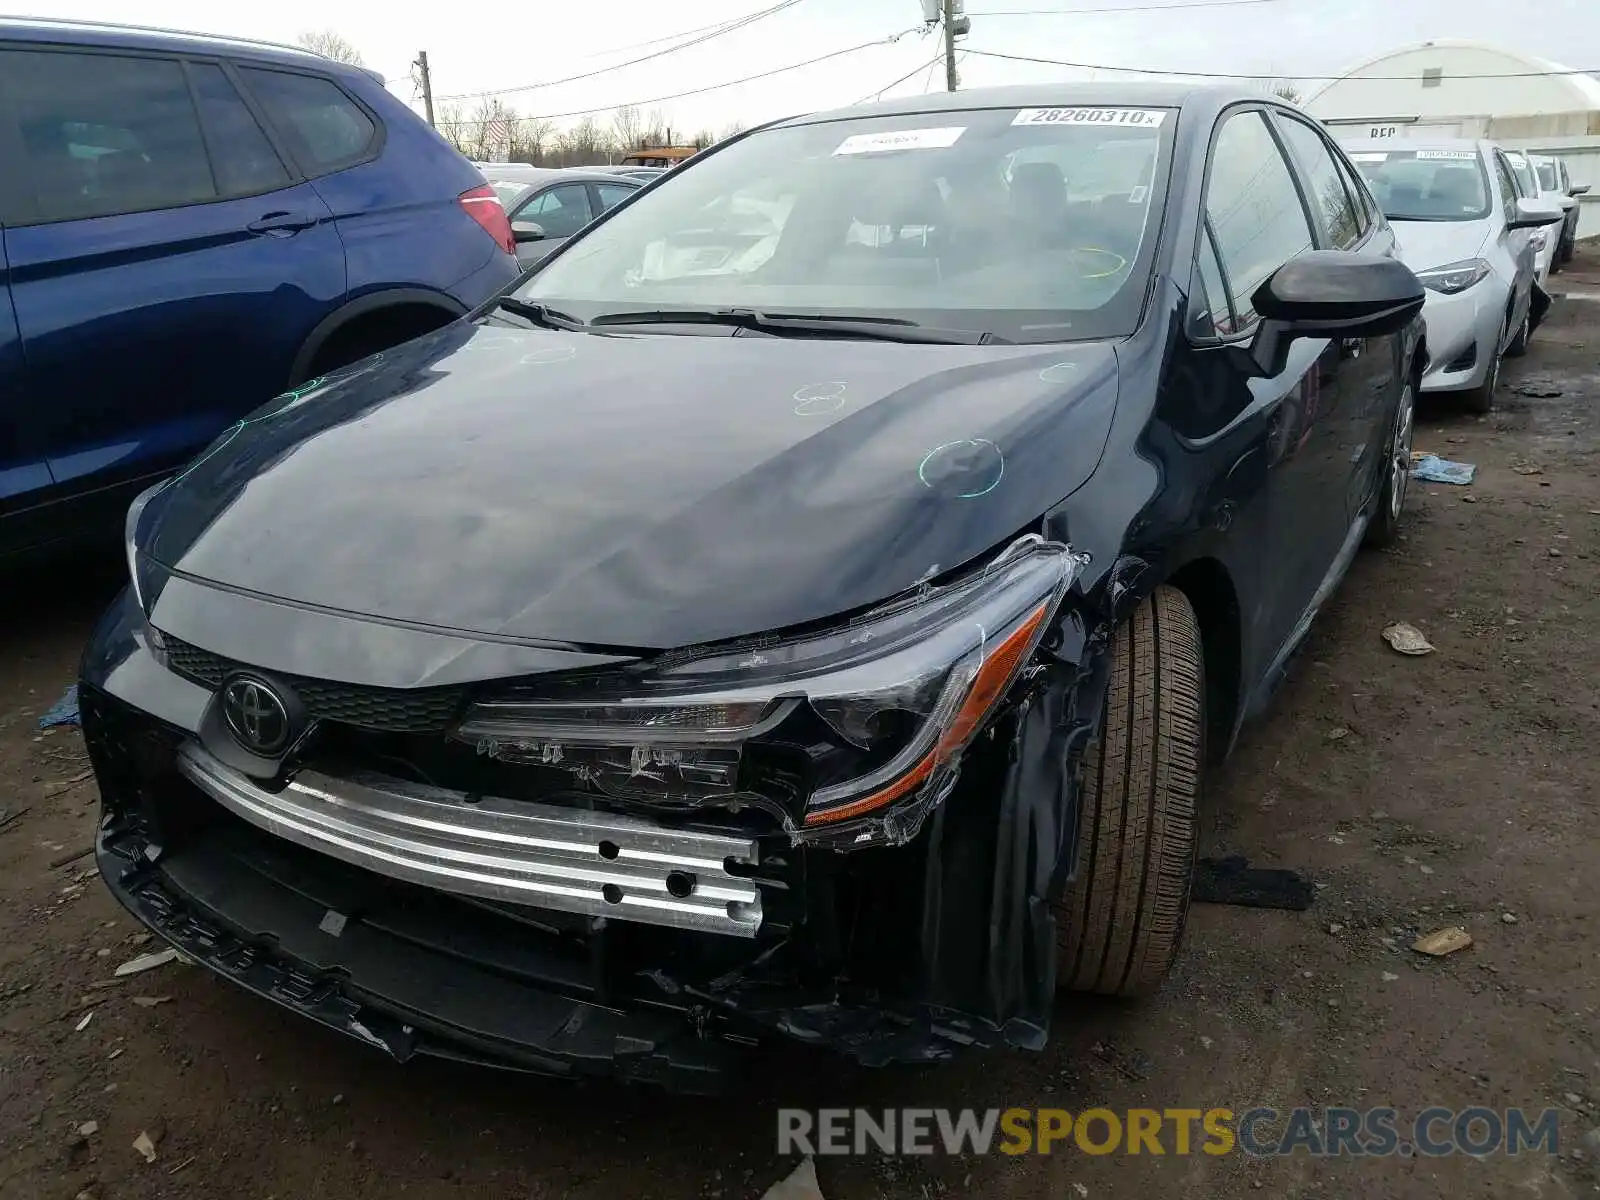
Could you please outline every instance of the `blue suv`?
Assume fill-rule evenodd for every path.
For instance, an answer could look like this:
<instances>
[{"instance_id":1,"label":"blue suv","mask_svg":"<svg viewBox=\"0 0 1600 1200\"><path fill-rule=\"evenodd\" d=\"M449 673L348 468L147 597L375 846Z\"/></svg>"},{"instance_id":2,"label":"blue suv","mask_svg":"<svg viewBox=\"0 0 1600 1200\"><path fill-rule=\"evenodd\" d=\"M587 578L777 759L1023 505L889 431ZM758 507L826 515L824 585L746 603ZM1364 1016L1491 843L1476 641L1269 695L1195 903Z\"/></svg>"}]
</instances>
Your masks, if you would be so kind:
<instances>
[{"instance_id":1,"label":"blue suv","mask_svg":"<svg viewBox=\"0 0 1600 1200\"><path fill-rule=\"evenodd\" d=\"M518 276L511 230L502 207L477 170L386 89L377 74L278 45L114 26L0 19L0 555L116 528L130 496L198 451L229 424L294 385L455 320Z\"/></svg>"}]
</instances>

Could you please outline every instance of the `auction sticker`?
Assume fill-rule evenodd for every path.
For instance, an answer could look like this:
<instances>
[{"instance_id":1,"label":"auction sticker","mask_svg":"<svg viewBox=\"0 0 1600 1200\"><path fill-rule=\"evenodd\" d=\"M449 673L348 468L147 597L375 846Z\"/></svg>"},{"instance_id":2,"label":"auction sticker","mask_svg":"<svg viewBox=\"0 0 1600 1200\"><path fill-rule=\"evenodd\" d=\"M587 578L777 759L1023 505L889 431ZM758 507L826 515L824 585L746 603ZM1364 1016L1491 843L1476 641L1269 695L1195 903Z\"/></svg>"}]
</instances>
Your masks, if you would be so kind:
<instances>
[{"instance_id":1,"label":"auction sticker","mask_svg":"<svg viewBox=\"0 0 1600 1200\"><path fill-rule=\"evenodd\" d=\"M1469 161L1476 160L1478 156L1476 151L1468 150L1417 150L1415 157L1419 160L1454 160Z\"/></svg>"},{"instance_id":2,"label":"auction sticker","mask_svg":"<svg viewBox=\"0 0 1600 1200\"><path fill-rule=\"evenodd\" d=\"M845 139L833 153L837 155L856 154L918 149L943 148L953 145L965 131L965 127L941 127L878 133L853 135Z\"/></svg>"},{"instance_id":3,"label":"auction sticker","mask_svg":"<svg viewBox=\"0 0 1600 1200\"><path fill-rule=\"evenodd\" d=\"M1388 154L1380 152L1355 152L1348 155L1351 161L1359 163L1379 163L1387 161Z\"/></svg>"},{"instance_id":4,"label":"auction sticker","mask_svg":"<svg viewBox=\"0 0 1600 1200\"><path fill-rule=\"evenodd\" d=\"M1011 125L1058 125L1075 126L1096 125L1155 128L1163 124L1167 110L1148 110L1102 107L1077 107L1073 108L1036 108L1019 110Z\"/></svg>"}]
</instances>

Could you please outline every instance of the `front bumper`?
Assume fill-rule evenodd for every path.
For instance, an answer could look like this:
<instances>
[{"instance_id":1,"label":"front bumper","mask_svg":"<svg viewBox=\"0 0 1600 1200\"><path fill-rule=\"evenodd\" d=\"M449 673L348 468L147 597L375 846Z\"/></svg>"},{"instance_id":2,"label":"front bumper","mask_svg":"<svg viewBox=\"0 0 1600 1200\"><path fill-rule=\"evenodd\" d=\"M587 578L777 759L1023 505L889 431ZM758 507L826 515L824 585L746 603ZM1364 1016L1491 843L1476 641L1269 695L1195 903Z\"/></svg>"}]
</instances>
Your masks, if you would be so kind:
<instances>
[{"instance_id":1,"label":"front bumper","mask_svg":"<svg viewBox=\"0 0 1600 1200\"><path fill-rule=\"evenodd\" d=\"M1421 381L1424 393L1469 390L1482 385L1499 351L1499 339L1508 296L1492 274L1473 286L1452 296L1428 290L1423 310L1430 361Z\"/></svg>"},{"instance_id":2,"label":"front bumper","mask_svg":"<svg viewBox=\"0 0 1600 1200\"><path fill-rule=\"evenodd\" d=\"M786 1039L839 1050L866 1064L942 1061L968 1046L1042 1047L1054 998L1054 927L1047 899L1064 885L1073 860L1074 790L1061 788L1061 766L1075 760L1098 720L1098 699L1078 713L1079 671L1057 663L964 759L961 781L911 843L850 853L730 831L694 831L587 809L497 803L348 771L324 772L314 756L278 791L262 787L207 754L200 739L214 693L168 669L152 650L138 608L125 595L104 618L86 653L79 687L84 729L104 805L97 853L107 885L136 918L204 965L260 995L402 1060L426 1054L563 1076L604 1075L703 1094L734 1087L749 1044ZM668 876L687 871L713 887L700 906L679 903ZM627 896L657 906L650 924L615 916Z\"/></svg>"}]
</instances>

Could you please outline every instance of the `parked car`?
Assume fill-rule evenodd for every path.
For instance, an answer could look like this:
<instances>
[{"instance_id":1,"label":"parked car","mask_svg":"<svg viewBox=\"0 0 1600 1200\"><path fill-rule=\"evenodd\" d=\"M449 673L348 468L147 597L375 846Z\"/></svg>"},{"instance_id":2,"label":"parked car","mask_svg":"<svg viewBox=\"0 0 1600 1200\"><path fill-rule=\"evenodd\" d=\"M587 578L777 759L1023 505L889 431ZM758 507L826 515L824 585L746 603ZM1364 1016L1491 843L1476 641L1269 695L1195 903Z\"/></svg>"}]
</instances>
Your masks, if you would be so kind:
<instances>
[{"instance_id":1,"label":"parked car","mask_svg":"<svg viewBox=\"0 0 1600 1200\"><path fill-rule=\"evenodd\" d=\"M128 513L131 584L95 630L78 693L104 809L96 853L105 882L138 920L221 976L400 1058L429 1053L564 1075L611 1073L692 1091L715 1088L751 1040L789 1037L875 1062L942 1060L966 1045L1043 1045L1058 988L1132 996L1156 989L1178 949L1189 901L1203 772L1263 707L1362 543L1394 538L1406 496L1425 293L1353 167L1313 120L1260 93L1159 84L1086 84L961 91L778 121L718 145L572 238L490 309L262 411ZM721 214L780 221L774 253L648 275L683 230L701 245ZM1135 137L1150 143L1151 181L1086 204L1070 200L1067 181ZM1002 177L1009 156L1043 145L1054 153Z\"/></svg>"},{"instance_id":2,"label":"parked car","mask_svg":"<svg viewBox=\"0 0 1600 1200\"><path fill-rule=\"evenodd\" d=\"M1555 258L1559 243L1560 225L1534 229L1529 232L1529 240L1535 252L1535 282L1538 288L1548 290L1548 279L1555 269ZM1553 198L1546 201L1540 200L1541 192L1537 174L1528 157L1521 152L1507 149L1505 153L1516 183L1519 196L1529 198L1559 208L1559 202ZM1536 328L1536 322L1530 329Z\"/></svg>"},{"instance_id":3,"label":"parked car","mask_svg":"<svg viewBox=\"0 0 1600 1200\"><path fill-rule=\"evenodd\" d=\"M514 279L517 272L507 217L475 171L367 71L273 44L40 19L0 19L0 554L116 531L132 495L195 454L222 430L280 392L455 320Z\"/></svg>"},{"instance_id":4,"label":"parked car","mask_svg":"<svg viewBox=\"0 0 1600 1200\"><path fill-rule=\"evenodd\" d=\"M1424 314L1428 332L1429 363L1422 380L1422 391L1457 394L1469 410L1482 413L1492 410L1502 355L1524 354L1533 329L1548 308L1549 298L1536 283L1537 252L1528 234L1561 221L1560 211L1535 199L1521 197L1506 152L1492 143L1467 139L1409 139L1350 140L1344 147L1363 174L1400 239L1401 254L1429 290Z\"/></svg>"},{"instance_id":5,"label":"parked car","mask_svg":"<svg viewBox=\"0 0 1600 1200\"><path fill-rule=\"evenodd\" d=\"M623 165L605 168L610 173L639 180L643 182L649 182L658 176L666 173L673 168L645 166Z\"/></svg>"},{"instance_id":6,"label":"parked car","mask_svg":"<svg viewBox=\"0 0 1600 1200\"><path fill-rule=\"evenodd\" d=\"M520 265L526 269L544 258L590 222L644 186L639 180L601 172L563 168L542 168L518 164L513 166L487 165L481 169L508 214Z\"/></svg>"},{"instance_id":7,"label":"parked car","mask_svg":"<svg viewBox=\"0 0 1600 1200\"><path fill-rule=\"evenodd\" d=\"M1556 268L1571 261L1574 253L1580 214L1580 197L1590 191L1589 185L1573 185L1565 161L1552 156L1534 154L1528 156L1538 174L1542 200L1558 202L1566 217L1560 230L1555 260Z\"/></svg>"}]
</instances>

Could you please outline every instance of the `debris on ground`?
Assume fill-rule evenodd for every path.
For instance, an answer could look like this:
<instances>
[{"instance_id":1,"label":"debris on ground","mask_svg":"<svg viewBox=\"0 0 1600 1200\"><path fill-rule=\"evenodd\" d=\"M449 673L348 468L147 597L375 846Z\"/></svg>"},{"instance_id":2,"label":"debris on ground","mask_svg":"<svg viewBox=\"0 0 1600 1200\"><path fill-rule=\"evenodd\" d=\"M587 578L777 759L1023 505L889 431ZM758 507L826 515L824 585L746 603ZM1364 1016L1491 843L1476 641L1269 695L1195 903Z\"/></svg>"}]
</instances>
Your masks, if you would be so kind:
<instances>
[{"instance_id":1,"label":"debris on ground","mask_svg":"<svg viewBox=\"0 0 1600 1200\"><path fill-rule=\"evenodd\" d=\"M80 722L78 692L78 687L75 683L69 686L58 701L38 719L38 728L46 729L62 726L77 726Z\"/></svg>"},{"instance_id":2,"label":"debris on ground","mask_svg":"<svg viewBox=\"0 0 1600 1200\"><path fill-rule=\"evenodd\" d=\"M1464 486L1472 483L1476 472L1475 464L1450 461L1433 454L1413 455L1412 476L1419 481Z\"/></svg>"},{"instance_id":3,"label":"debris on ground","mask_svg":"<svg viewBox=\"0 0 1600 1200\"><path fill-rule=\"evenodd\" d=\"M1500 918L1503 924L1514 925L1519 921L1516 915L1510 912L1503 912Z\"/></svg>"},{"instance_id":4,"label":"debris on ground","mask_svg":"<svg viewBox=\"0 0 1600 1200\"><path fill-rule=\"evenodd\" d=\"M1191 893L1192 902L1296 911L1306 911L1311 905L1315 889L1299 872L1280 868L1251 868L1245 856L1231 855L1220 859L1202 857L1197 861Z\"/></svg>"},{"instance_id":5,"label":"debris on ground","mask_svg":"<svg viewBox=\"0 0 1600 1200\"><path fill-rule=\"evenodd\" d=\"M139 956L120 965L114 972L115 977L123 977L154 969L175 961L179 958L177 950L170 948L164 950Z\"/></svg>"},{"instance_id":6,"label":"debris on ground","mask_svg":"<svg viewBox=\"0 0 1600 1200\"><path fill-rule=\"evenodd\" d=\"M75 1027L75 1032L82 1032L88 1027L94 1015L92 1010L84 1015Z\"/></svg>"},{"instance_id":7,"label":"debris on ground","mask_svg":"<svg viewBox=\"0 0 1600 1200\"><path fill-rule=\"evenodd\" d=\"M138 995L131 998L135 1005L145 1008L152 1008L172 1000L170 995L152 996Z\"/></svg>"},{"instance_id":8,"label":"debris on ground","mask_svg":"<svg viewBox=\"0 0 1600 1200\"><path fill-rule=\"evenodd\" d=\"M1471 935L1464 929L1458 926L1442 928L1417 938L1412 947L1415 951L1434 957L1442 957L1466 948L1474 944Z\"/></svg>"},{"instance_id":9,"label":"debris on ground","mask_svg":"<svg viewBox=\"0 0 1600 1200\"><path fill-rule=\"evenodd\" d=\"M1510 385L1509 390L1515 394L1531 398L1554 398L1564 395L1564 389L1548 380L1533 378Z\"/></svg>"},{"instance_id":10,"label":"debris on ground","mask_svg":"<svg viewBox=\"0 0 1600 1200\"><path fill-rule=\"evenodd\" d=\"M764 1193L762 1200L824 1200L817 1179L813 1159L805 1156L789 1176L775 1184Z\"/></svg>"},{"instance_id":11,"label":"debris on ground","mask_svg":"<svg viewBox=\"0 0 1600 1200\"><path fill-rule=\"evenodd\" d=\"M81 1136L86 1139L96 1134L99 1130L98 1121L91 1120L83 1123L78 1127L78 1131Z\"/></svg>"},{"instance_id":12,"label":"debris on ground","mask_svg":"<svg viewBox=\"0 0 1600 1200\"><path fill-rule=\"evenodd\" d=\"M1408 655L1424 655L1434 652L1435 648L1420 631L1413 626L1403 622L1398 622L1385 627L1382 632L1383 637L1393 649L1400 653Z\"/></svg>"},{"instance_id":13,"label":"debris on ground","mask_svg":"<svg viewBox=\"0 0 1600 1200\"><path fill-rule=\"evenodd\" d=\"M1512 469L1515 473L1525 476L1531 476L1543 474L1543 468L1537 465L1525 464L1513 464Z\"/></svg>"},{"instance_id":14,"label":"debris on ground","mask_svg":"<svg viewBox=\"0 0 1600 1200\"><path fill-rule=\"evenodd\" d=\"M0 811L0 830L3 830L15 822L32 809L29 807L24 807L13 811Z\"/></svg>"},{"instance_id":15,"label":"debris on ground","mask_svg":"<svg viewBox=\"0 0 1600 1200\"><path fill-rule=\"evenodd\" d=\"M159 1139L159 1134L153 1138L148 1130L142 1130L133 1142L133 1148L143 1156L147 1163L155 1163L157 1156L157 1143Z\"/></svg>"},{"instance_id":16,"label":"debris on ground","mask_svg":"<svg viewBox=\"0 0 1600 1200\"><path fill-rule=\"evenodd\" d=\"M1330 729L1327 733L1326 736L1329 741L1339 741L1349 736L1351 731L1346 727L1341 726Z\"/></svg>"}]
</instances>

